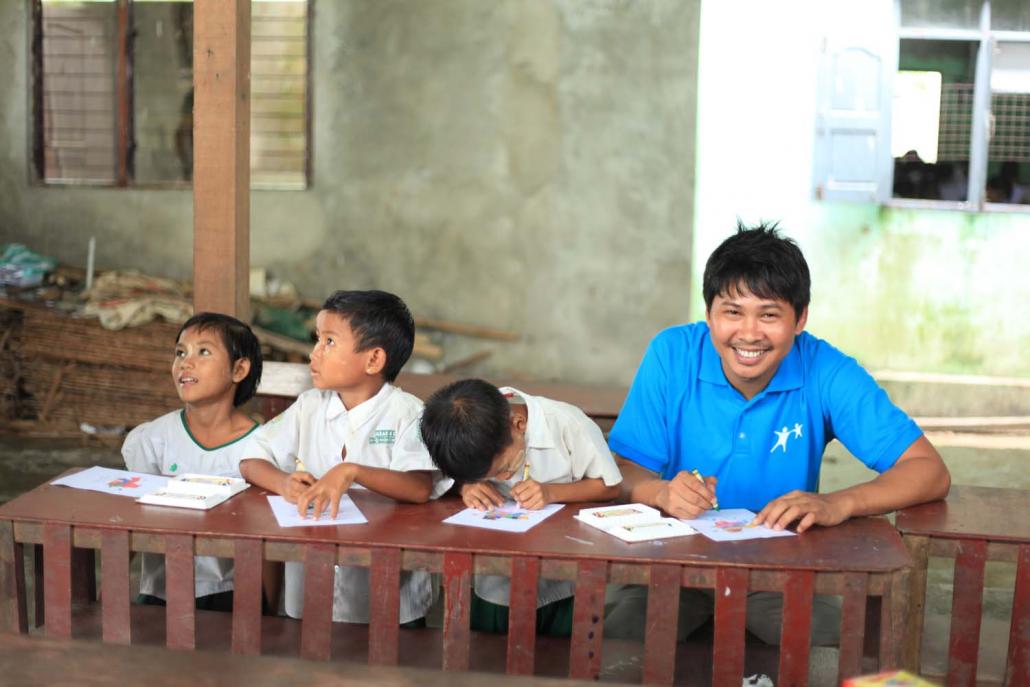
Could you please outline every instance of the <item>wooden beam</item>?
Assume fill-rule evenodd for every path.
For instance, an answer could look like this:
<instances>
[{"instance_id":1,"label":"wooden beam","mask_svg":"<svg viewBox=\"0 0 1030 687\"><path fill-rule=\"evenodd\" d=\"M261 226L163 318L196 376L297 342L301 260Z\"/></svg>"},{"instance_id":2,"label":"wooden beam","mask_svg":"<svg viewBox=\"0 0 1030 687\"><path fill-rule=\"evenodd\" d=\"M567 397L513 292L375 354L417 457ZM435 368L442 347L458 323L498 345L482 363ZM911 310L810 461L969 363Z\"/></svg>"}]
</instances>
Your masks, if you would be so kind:
<instances>
[{"instance_id":1,"label":"wooden beam","mask_svg":"<svg viewBox=\"0 0 1030 687\"><path fill-rule=\"evenodd\" d=\"M250 0L196 0L194 8L194 306L196 311L219 311L248 321L249 313L250 62Z\"/></svg>"}]
</instances>

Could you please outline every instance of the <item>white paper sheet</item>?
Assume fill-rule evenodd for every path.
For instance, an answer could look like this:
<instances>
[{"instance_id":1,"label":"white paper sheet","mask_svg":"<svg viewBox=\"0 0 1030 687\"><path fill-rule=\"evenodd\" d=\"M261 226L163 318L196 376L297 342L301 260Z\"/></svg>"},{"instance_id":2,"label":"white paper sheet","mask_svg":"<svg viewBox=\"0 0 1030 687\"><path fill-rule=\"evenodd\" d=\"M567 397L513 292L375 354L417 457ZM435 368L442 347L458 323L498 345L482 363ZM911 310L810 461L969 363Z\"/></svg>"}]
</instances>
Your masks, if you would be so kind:
<instances>
[{"instance_id":1,"label":"white paper sheet","mask_svg":"<svg viewBox=\"0 0 1030 687\"><path fill-rule=\"evenodd\" d=\"M160 490L166 485L170 478L164 476L113 469L99 466L94 466L87 469L59 479L52 481L51 485L62 486L136 498Z\"/></svg>"},{"instance_id":2,"label":"white paper sheet","mask_svg":"<svg viewBox=\"0 0 1030 687\"><path fill-rule=\"evenodd\" d=\"M444 520L443 523L483 528L493 530L520 533L525 532L560 510L564 504L550 504L537 511L520 508L515 501L508 501L502 507L487 511L482 511L471 508L467 508Z\"/></svg>"},{"instance_id":3,"label":"white paper sheet","mask_svg":"<svg viewBox=\"0 0 1030 687\"><path fill-rule=\"evenodd\" d=\"M295 527L330 526L368 523L367 519L348 495L344 494L340 500L339 510L336 518L329 518L329 508L316 520L310 514L313 510L309 508L309 516L305 518L299 515L296 504L291 504L282 497L277 495L269 495L267 498L279 526L284 528Z\"/></svg>"},{"instance_id":4,"label":"white paper sheet","mask_svg":"<svg viewBox=\"0 0 1030 687\"><path fill-rule=\"evenodd\" d=\"M763 538L769 538L791 536L796 536L795 532L784 530L772 530L764 525L758 526L750 525L756 514L748 509L723 509L718 511L714 510L708 510L697 519L683 519L682 521L689 525L705 536L716 541L736 541Z\"/></svg>"}]
</instances>

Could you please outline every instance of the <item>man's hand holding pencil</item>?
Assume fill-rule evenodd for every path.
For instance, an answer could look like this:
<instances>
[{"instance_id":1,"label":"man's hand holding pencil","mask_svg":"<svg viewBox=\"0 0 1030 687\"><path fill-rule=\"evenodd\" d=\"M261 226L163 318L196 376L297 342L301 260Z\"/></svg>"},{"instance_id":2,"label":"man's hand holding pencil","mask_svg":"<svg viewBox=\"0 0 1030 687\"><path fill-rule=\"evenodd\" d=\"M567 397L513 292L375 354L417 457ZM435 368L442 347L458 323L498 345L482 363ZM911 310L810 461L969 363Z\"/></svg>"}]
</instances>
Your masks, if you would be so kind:
<instances>
[{"instance_id":1,"label":"man's hand holding pencil","mask_svg":"<svg viewBox=\"0 0 1030 687\"><path fill-rule=\"evenodd\" d=\"M673 479L663 482L655 497L655 505L673 517L689 519L695 518L705 511L718 506L715 494L715 487L718 480L713 476L703 477L698 473L683 470L679 472Z\"/></svg>"}]
</instances>

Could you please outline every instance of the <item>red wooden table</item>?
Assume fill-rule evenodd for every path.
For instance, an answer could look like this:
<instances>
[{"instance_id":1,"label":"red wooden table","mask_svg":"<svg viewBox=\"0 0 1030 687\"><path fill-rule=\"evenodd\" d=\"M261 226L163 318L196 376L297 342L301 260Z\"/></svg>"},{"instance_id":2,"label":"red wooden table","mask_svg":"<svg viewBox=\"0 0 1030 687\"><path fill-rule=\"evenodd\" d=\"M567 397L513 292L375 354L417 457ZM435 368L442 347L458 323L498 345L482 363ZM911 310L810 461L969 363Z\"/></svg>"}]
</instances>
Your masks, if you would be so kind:
<instances>
[{"instance_id":1,"label":"red wooden table","mask_svg":"<svg viewBox=\"0 0 1030 687\"><path fill-rule=\"evenodd\" d=\"M577 508L569 506L526 534L519 535L441 524L441 520L462 508L455 498L422 505L401 505L365 491L351 492L369 521L366 525L279 529L262 492L254 487L207 512L143 506L128 498L44 485L0 507L0 621L7 632L22 633L29 629L22 549L28 545L42 545L42 601L47 637L85 636L88 617L74 601L73 583L81 586L72 551L99 550L101 561L100 634L105 642L129 644L149 631L132 623L143 608L129 605L129 556L134 550L165 554L168 602L164 636L167 647L193 649L212 626L193 604L193 555L213 555L235 559L235 605L231 620L231 649L239 654L269 653L287 619L261 617L261 561L305 561L305 614L300 624L299 655L324 660L340 648L330 616L334 563L371 568L371 620L367 630L367 660L373 665L395 665L428 660L405 649L403 662L398 656L411 631L398 628L398 577L401 569L441 572L446 603L443 630L436 633L437 666L450 671L476 667L469 621L472 573L502 574L512 577L512 603L503 661L507 674L526 675L540 669L534 620L538 577L576 581L573 633L566 646L569 677L596 679L601 669L605 587L608 582L642 584L650 587L646 636L643 648L643 677L646 682L671 684L676 674L678 593L684 587L717 589L711 667L713 684L739 686L744 670L746 592L779 591L784 593L783 635L777 684L805 684L808 674L810 615L813 592L843 596L842 637L839 665L841 677L860 672L868 598L881 597L880 667L897 667L906 610L910 558L897 532L882 518L861 518L832 529L817 529L796 537L719 544L698 536L631 545L572 519Z\"/></svg>"},{"instance_id":2,"label":"red wooden table","mask_svg":"<svg viewBox=\"0 0 1030 687\"><path fill-rule=\"evenodd\" d=\"M898 511L896 525L911 553L915 564L911 578L909 630L905 649L907 665L920 666L923 615L926 591L928 556L955 558L952 612L948 656L947 685L975 685L981 625L985 562L991 560L1015 562L1017 566L1013 609L1004 681L1005 685L1030 685L1030 493L1024 490L963 486L952 486L948 499Z\"/></svg>"}]
</instances>

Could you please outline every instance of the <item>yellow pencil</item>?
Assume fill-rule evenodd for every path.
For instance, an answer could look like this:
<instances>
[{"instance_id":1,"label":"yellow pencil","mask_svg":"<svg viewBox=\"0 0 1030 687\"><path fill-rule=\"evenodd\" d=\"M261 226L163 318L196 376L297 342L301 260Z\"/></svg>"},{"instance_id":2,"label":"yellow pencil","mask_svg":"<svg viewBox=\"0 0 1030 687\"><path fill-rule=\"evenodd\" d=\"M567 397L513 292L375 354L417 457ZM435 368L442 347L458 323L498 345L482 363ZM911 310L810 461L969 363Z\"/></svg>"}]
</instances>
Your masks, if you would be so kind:
<instances>
[{"instance_id":1,"label":"yellow pencil","mask_svg":"<svg viewBox=\"0 0 1030 687\"><path fill-rule=\"evenodd\" d=\"M522 477L522 481L528 480L530 468L530 464L527 459L527 461L524 465L523 473Z\"/></svg>"},{"instance_id":2,"label":"yellow pencil","mask_svg":"<svg viewBox=\"0 0 1030 687\"><path fill-rule=\"evenodd\" d=\"M705 481L698 469L692 469L692 474L703 484L705 484ZM712 505L714 510L719 510L718 502L713 493Z\"/></svg>"}]
</instances>

